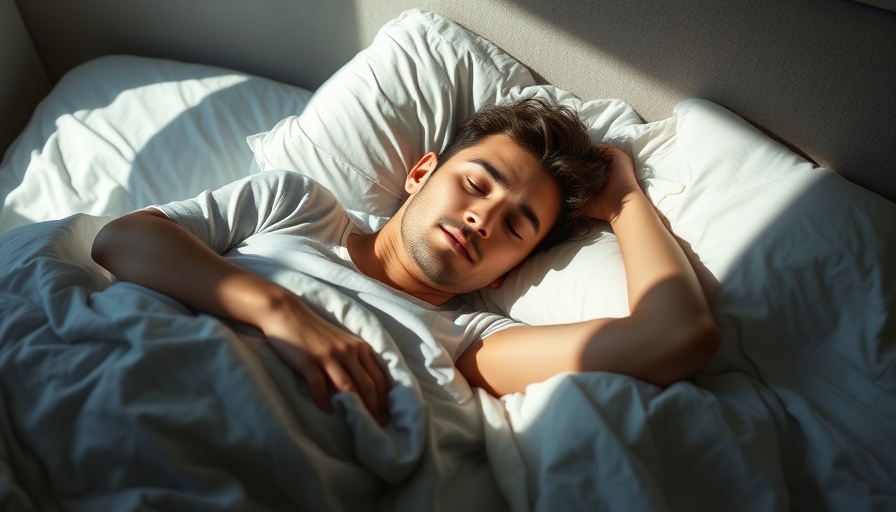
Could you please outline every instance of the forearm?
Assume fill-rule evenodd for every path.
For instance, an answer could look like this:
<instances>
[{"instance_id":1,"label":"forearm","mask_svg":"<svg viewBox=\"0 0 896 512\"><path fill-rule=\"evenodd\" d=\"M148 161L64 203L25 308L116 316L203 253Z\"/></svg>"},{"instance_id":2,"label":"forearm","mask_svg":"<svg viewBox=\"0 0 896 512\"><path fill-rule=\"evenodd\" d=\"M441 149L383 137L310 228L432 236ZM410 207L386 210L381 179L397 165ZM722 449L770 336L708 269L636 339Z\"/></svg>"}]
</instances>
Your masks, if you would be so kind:
<instances>
[{"instance_id":1,"label":"forearm","mask_svg":"<svg viewBox=\"0 0 896 512\"><path fill-rule=\"evenodd\" d=\"M630 310L634 316L646 308L657 314L667 310L671 314L709 314L709 308L695 272L682 248L663 224L649 199L639 190L629 195L618 215L609 222L617 238L625 268Z\"/></svg>"},{"instance_id":2,"label":"forearm","mask_svg":"<svg viewBox=\"0 0 896 512\"><path fill-rule=\"evenodd\" d=\"M639 190L629 194L620 211L610 222L619 243L625 268L631 316L600 325L584 353L583 364L588 369L615 368L619 371L662 385L690 376L700 368L718 348L718 331L710 309L695 271L683 250L672 234L663 224L649 199Z\"/></svg>"},{"instance_id":3,"label":"forearm","mask_svg":"<svg viewBox=\"0 0 896 512\"><path fill-rule=\"evenodd\" d=\"M228 261L203 244L200 240L159 212L147 210L130 214L111 222L97 235L92 248L92 258L120 280L133 282L153 289L174 298L192 309L261 327L261 320L289 300L287 292L278 286Z\"/></svg>"},{"instance_id":4,"label":"forearm","mask_svg":"<svg viewBox=\"0 0 896 512\"><path fill-rule=\"evenodd\" d=\"M629 316L622 318L604 318L568 324L518 327L502 331L471 347L457 360L457 367L472 385L482 388L496 396L514 392L523 392L530 383L542 381L561 372L604 371L627 375L660 386L666 386L694 374L716 350L714 342L715 327L709 319L677 322L674 328L648 319Z\"/></svg>"}]
</instances>

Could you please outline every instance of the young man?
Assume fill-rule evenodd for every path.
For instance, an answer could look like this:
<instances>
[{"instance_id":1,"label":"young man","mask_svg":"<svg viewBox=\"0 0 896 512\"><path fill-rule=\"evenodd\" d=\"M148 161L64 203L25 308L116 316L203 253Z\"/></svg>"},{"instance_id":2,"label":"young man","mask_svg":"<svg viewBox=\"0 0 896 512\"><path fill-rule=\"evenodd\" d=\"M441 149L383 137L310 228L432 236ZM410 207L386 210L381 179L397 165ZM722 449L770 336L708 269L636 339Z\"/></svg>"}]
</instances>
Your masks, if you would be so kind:
<instances>
[{"instance_id":1,"label":"young man","mask_svg":"<svg viewBox=\"0 0 896 512\"><path fill-rule=\"evenodd\" d=\"M368 344L316 313L291 286L290 273L299 269L325 281L352 269L351 283L333 282L370 306L386 325L400 325L402 314L427 315L414 335L432 335L455 356L457 367L471 383L497 395L524 390L526 385L563 371L603 370L621 372L662 386L691 375L717 350L718 333L696 277L684 254L638 186L630 157L617 148L593 146L576 114L535 100L481 111L465 122L441 157L429 152L410 170L405 186L410 197L382 230L371 234L357 231L331 195L311 180L293 173L263 173L190 200L138 211L113 221L96 236L92 257L118 278L159 290L194 309L260 328L280 357L305 379L317 404L327 409L329 387L358 393L370 411L382 421L386 421L387 379ZM567 238L589 219L608 220L618 237L626 267L632 315L622 319L599 319L568 325L530 327L491 314L468 311L456 296L487 286L499 286L503 276L535 250Z\"/></svg>"}]
</instances>

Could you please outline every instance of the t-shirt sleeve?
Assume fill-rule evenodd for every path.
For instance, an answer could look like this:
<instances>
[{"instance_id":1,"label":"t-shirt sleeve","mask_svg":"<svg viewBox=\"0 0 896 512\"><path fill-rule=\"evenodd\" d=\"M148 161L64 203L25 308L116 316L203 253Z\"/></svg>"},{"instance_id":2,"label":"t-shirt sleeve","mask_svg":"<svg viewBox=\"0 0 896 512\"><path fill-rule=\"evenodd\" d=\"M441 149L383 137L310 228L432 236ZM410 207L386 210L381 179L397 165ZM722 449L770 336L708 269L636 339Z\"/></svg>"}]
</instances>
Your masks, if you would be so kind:
<instances>
[{"instance_id":1,"label":"t-shirt sleeve","mask_svg":"<svg viewBox=\"0 0 896 512\"><path fill-rule=\"evenodd\" d=\"M273 171L256 174L231 183L213 191L206 191L191 199L152 206L186 229L219 254L223 254L254 234L276 228L285 222L296 222L295 217L313 194L321 193L322 188L305 176L293 172Z\"/></svg>"},{"instance_id":2,"label":"t-shirt sleeve","mask_svg":"<svg viewBox=\"0 0 896 512\"><path fill-rule=\"evenodd\" d=\"M465 303L457 310L455 323L464 326L464 339L456 348L453 355L454 362L471 346L475 343L508 328L527 325L496 313L474 309L469 303Z\"/></svg>"}]
</instances>

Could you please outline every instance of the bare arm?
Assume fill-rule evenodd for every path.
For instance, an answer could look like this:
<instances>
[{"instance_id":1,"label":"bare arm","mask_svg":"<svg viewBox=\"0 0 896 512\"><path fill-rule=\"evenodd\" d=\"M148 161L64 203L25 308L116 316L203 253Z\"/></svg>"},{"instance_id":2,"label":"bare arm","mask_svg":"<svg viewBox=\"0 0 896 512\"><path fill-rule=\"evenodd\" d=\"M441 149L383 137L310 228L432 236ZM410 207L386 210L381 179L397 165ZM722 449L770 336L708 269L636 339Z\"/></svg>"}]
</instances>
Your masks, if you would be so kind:
<instances>
[{"instance_id":1,"label":"bare arm","mask_svg":"<svg viewBox=\"0 0 896 512\"><path fill-rule=\"evenodd\" d=\"M652 204L637 185L631 160L625 152L616 148L605 148L613 162L611 180L606 189L594 203L591 216L609 221L617 237L626 270L631 316L617 319L599 319L564 325L520 327L501 331L475 345L461 356L457 366L469 381L495 395L524 391L526 386L565 371L609 371L625 374L662 386L693 375L717 350L719 342L718 331L695 273L682 249L662 223Z\"/></svg>"},{"instance_id":2,"label":"bare arm","mask_svg":"<svg viewBox=\"0 0 896 512\"><path fill-rule=\"evenodd\" d=\"M192 309L256 326L266 335L272 347L284 361L305 378L318 405L326 409L329 403L326 386L328 380L340 391L357 391L369 409L381 422L385 421L387 384L384 374L366 343L320 317L293 293L242 268L219 255L186 230L158 210L148 209L124 216L111 222L98 233L92 248L92 258L119 279L143 285L175 298Z\"/></svg>"}]
</instances>

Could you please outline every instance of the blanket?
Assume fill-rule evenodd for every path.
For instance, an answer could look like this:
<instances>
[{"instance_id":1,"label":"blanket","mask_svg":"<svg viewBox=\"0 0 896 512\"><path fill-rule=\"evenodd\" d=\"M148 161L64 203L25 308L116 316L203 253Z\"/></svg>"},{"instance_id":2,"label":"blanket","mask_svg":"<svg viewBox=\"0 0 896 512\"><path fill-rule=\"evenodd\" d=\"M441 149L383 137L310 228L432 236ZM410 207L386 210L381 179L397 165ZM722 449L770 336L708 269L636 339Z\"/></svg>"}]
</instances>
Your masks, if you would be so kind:
<instances>
[{"instance_id":1,"label":"blanket","mask_svg":"<svg viewBox=\"0 0 896 512\"><path fill-rule=\"evenodd\" d=\"M504 499L516 510L576 508L584 498L619 510L712 509L734 500L746 509L778 510L787 502L778 454L780 408L770 396L741 376L730 376L703 388L684 382L663 390L616 374L561 375L504 404L480 392L475 396L460 377L435 368L442 349L413 336L391 337L375 317L333 288L311 280L303 284L306 299L342 313L342 324L372 344L389 364L391 423L386 429L373 422L355 395L336 396L334 415L317 410L296 378L255 333L191 311L167 297L131 283L116 282L89 258L89 246L106 218L78 215L16 229L0 238L2 279L0 294L0 401L2 405L0 499L4 510L293 510L492 510L505 508Z\"/></svg>"},{"instance_id":2,"label":"blanket","mask_svg":"<svg viewBox=\"0 0 896 512\"><path fill-rule=\"evenodd\" d=\"M0 341L0 507L4 510L296 510L492 510L505 507L485 459L483 430L477 402L463 379L438 367L441 346L423 347L417 337L392 338L374 316L334 289L309 279L305 298L340 314L345 326L372 344L389 366L391 423L384 429L374 423L355 394L334 397L335 413L327 415L313 404L300 380L275 356L259 334L192 312L171 299L131 283L116 282L89 258L89 246L106 219L85 214L26 226L0 236Z\"/></svg>"},{"instance_id":3,"label":"blanket","mask_svg":"<svg viewBox=\"0 0 896 512\"><path fill-rule=\"evenodd\" d=\"M792 459L814 435L797 431L783 402L758 373L718 372L662 389L624 376L607 373L562 374L500 400L468 387L461 376L444 368L444 350L413 336L392 336L369 312L332 287L309 279L305 298L338 313L341 324L370 343L389 365L391 422L384 428L376 424L354 394L335 395L335 412L327 415L313 404L300 380L276 357L259 334L189 310L169 298L131 283L116 282L89 258L90 243L107 218L79 214L65 219L29 225L0 236L0 506L4 510L123 510L570 510L585 507L613 510L780 510L848 500L868 510L892 505L892 497L866 481L865 487L847 479L824 491L805 492L812 477ZM824 428L807 410L801 425ZM857 453L849 463L874 461ZM831 472L845 479L847 470ZM886 475L887 468L869 469Z\"/></svg>"}]
</instances>

